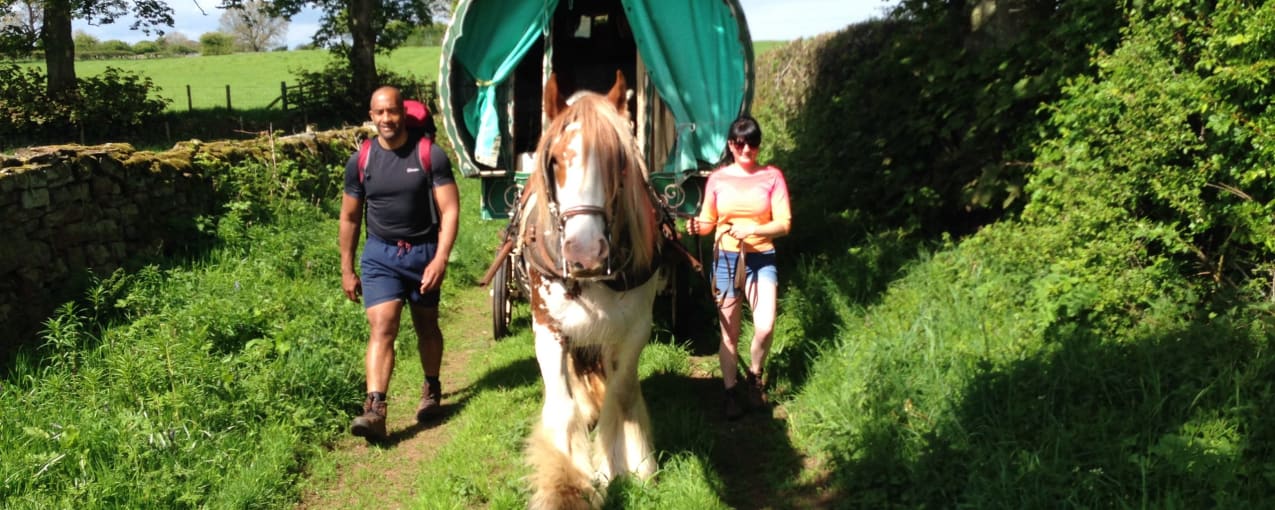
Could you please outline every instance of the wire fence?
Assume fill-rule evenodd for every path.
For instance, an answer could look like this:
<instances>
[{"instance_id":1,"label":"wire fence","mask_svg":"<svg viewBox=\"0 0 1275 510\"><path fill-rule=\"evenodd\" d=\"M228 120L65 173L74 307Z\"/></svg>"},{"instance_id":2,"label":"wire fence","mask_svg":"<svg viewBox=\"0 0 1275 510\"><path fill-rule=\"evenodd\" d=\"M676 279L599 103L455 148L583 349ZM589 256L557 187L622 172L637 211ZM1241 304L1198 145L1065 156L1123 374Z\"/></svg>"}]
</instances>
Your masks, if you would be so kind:
<instances>
[{"instance_id":1,"label":"wire fence","mask_svg":"<svg viewBox=\"0 0 1275 510\"><path fill-rule=\"evenodd\" d=\"M230 111L256 109L277 109L285 112L296 111L313 111L325 107L327 98L334 85L323 83L295 83L279 82L278 86L262 85L212 86L187 84L179 95L161 94L171 100L169 111L193 111L197 109L224 109ZM404 90L404 97L420 99L429 103L432 107L436 105L437 91L436 81Z\"/></svg>"}]
</instances>

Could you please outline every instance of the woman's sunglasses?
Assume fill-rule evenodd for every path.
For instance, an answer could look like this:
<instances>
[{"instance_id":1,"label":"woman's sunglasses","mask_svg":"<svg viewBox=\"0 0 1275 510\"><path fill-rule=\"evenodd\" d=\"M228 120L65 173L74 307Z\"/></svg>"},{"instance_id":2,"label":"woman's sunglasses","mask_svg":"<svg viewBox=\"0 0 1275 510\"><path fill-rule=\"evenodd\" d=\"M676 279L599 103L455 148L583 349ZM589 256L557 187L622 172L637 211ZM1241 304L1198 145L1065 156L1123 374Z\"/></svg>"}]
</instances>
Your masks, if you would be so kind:
<instances>
[{"instance_id":1,"label":"woman's sunglasses","mask_svg":"<svg viewBox=\"0 0 1275 510\"><path fill-rule=\"evenodd\" d=\"M729 144L737 148L741 148L745 146L748 146L753 148L757 148L758 144L755 144L743 139L735 139L729 141Z\"/></svg>"}]
</instances>

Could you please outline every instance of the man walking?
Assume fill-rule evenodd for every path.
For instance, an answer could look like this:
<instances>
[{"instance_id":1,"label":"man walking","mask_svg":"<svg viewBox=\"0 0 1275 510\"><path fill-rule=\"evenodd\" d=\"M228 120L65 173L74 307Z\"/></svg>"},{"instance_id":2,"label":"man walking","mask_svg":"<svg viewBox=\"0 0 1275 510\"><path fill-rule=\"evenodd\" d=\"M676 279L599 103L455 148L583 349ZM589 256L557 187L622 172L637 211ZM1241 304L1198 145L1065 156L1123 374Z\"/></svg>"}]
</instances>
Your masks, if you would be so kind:
<instances>
[{"instance_id":1,"label":"man walking","mask_svg":"<svg viewBox=\"0 0 1275 510\"><path fill-rule=\"evenodd\" d=\"M440 290L458 229L459 193L446 154L423 135L409 132L402 95L395 87L380 87L371 96L369 115L378 133L368 146L352 155L345 168L344 191L339 222L339 238L343 292L353 301L363 300L370 331L365 358L367 393L362 414L351 422L351 434L375 441L386 438L387 390L394 365L394 347L404 303L408 303L425 378L416 417L419 422L439 413L442 393L439 378L444 343L438 320ZM368 229L360 262L361 276L354 270L357 241L364 218Z\"/></svg>"}]
</instances>

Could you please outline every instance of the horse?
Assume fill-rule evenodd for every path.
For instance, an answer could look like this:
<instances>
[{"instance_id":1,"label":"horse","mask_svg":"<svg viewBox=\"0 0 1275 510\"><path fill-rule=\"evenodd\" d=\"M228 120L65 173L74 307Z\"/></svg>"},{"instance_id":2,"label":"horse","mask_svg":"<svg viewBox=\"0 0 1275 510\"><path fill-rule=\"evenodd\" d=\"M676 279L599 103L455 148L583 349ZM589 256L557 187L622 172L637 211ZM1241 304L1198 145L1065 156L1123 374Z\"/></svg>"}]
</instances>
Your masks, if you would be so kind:
<instances>
[{"instance_id":1,"label":"horse","mask_svg":"<svg viewBox=\"0 0 1275 510\"><path fill-rule=\"evenodd\" d=\"M550 121L537 146L532 170L511 222L517 240L512 254L526 275L536 354L545 390L540 418L526 443L526 462L532 467L530 508L586 508L600 506L608 482L619 476L634 475L648 480L656 470L649 415L638 380L637 363L652 331L652 309L657 293L666 282L663 261L668 234L665 207L650 185L648 173L629 125L624 75L619 71L609 93L579 92L566 102L559 93L556 76L551 75L544 88L544 112Z\"/></svg>"}]
</instances>

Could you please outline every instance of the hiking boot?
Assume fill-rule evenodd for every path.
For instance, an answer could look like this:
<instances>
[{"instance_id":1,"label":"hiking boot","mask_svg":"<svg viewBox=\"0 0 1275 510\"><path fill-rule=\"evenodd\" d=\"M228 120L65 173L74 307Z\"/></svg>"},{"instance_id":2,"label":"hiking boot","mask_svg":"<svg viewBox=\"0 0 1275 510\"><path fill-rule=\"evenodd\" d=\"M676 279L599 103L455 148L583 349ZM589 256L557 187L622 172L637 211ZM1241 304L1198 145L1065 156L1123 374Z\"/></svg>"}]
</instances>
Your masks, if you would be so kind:
<instances>
[{"instance_id":1,"label":"hiking boot","mask_svg":"<svg viewBox=\"0 0 1275 510\"><path fill-rule=\"evenodd\" d=\"M739 401L739 394L740 383L734 386L726 389L724 395L724 411L725 417L729 420L735 420L743 416L746 411Z\"/></svg>"},{"instance_id":2,"label":"hiking boot","mask_svg":"<svg viewBox=\"0 0 1275 510\"><path fill-rule=\"evenodd\" d=\"M364 413L353 420L350 427L351 434L371 440L383 440L386 436L386 418L387 406L384 400L374 402L370 394L364 402Z\"/></svg>"},{"instance_id":3,"label":"hiking boot","mask_svg":"<svg viewBox=\"0 0 1275 510\"><path fill-rule=\"evenodd\" d=\"M433 417L438 416L441 412L441 384L435 385L431 385L427 382L422 385L422 396L416 410L416 418L418 423L424 422Z\"/></svg>"},{"instance_id":4,"label":"hiking boot","mask_svg":"<svg viewBox=\"0 0 1275 510\"><path fill-rule=\"evenodd\" d=\"M757 408L765 407L768 403L768 398L766 394L766 386L762 375L756 375L749 371L746 371L745 390L747 394L750 407Z\"/></svg>"}]
</instances>

